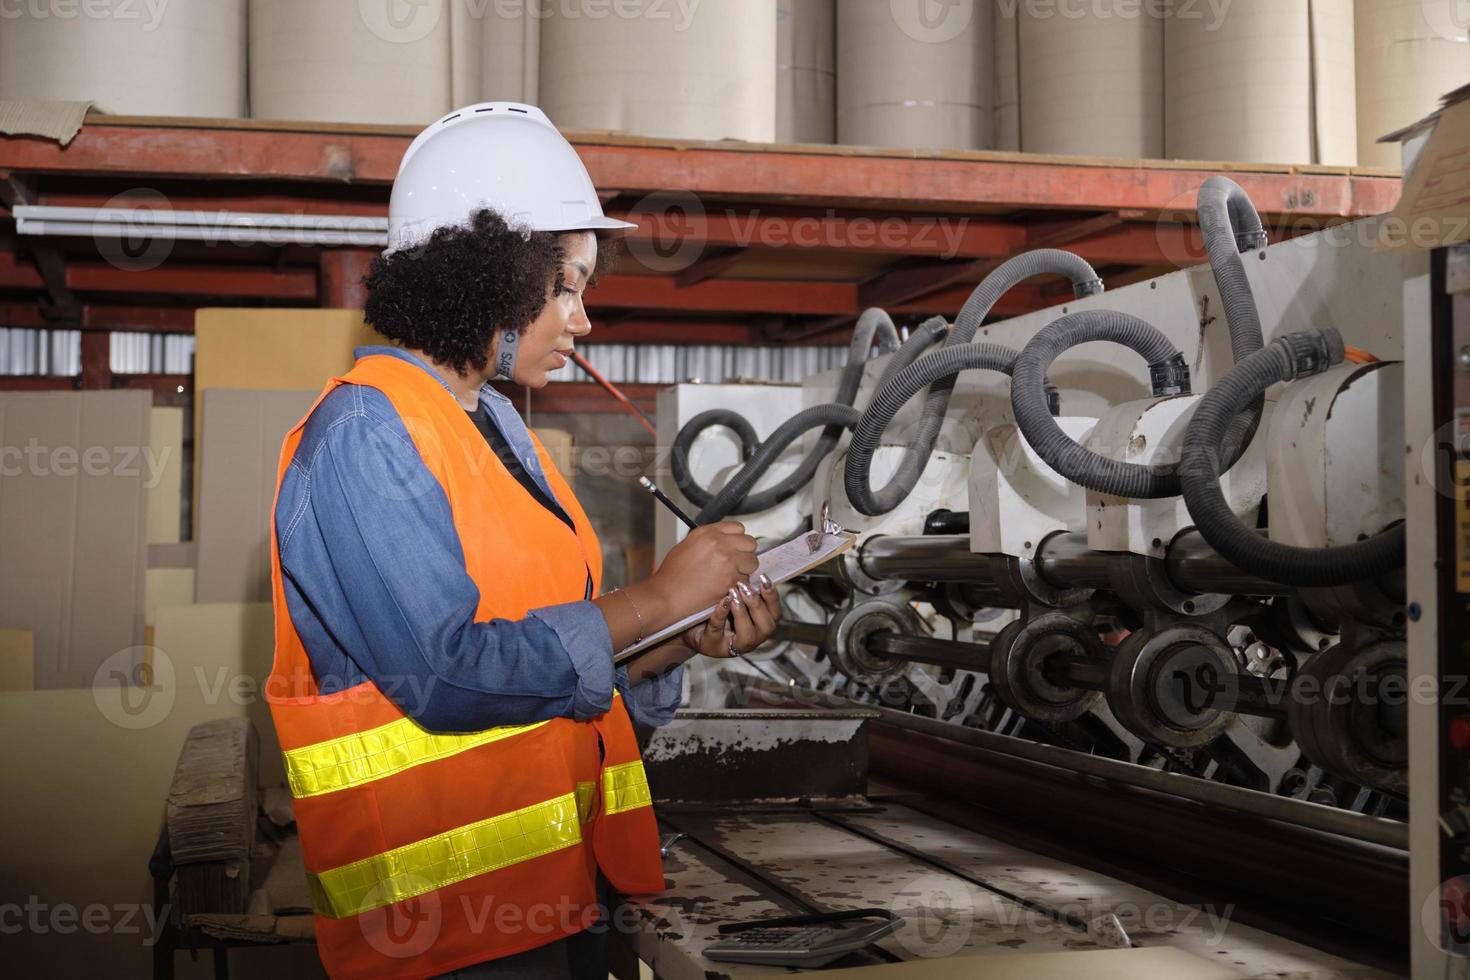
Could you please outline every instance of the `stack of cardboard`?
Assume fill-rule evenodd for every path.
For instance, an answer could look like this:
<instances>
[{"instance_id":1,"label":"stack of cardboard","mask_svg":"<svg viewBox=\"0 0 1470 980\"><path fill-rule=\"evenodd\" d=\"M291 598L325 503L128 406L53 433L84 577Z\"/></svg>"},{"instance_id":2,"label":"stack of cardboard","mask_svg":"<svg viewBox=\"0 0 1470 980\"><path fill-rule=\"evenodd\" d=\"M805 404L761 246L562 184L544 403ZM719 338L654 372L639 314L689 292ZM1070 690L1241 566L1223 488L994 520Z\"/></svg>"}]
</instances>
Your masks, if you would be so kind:
<instances>
[{"instance_id":1,"label":"stack of cardboard","mask_svg":"<svg viewBox=\"0 0 1470 980\"><path fill-rule=\"evenodd\" d=\"M48 904L137 903L149 893L146 863L159 834L162 803L184 738L193 724L213 719L248 716L260 737L260 779L267 785L283 781L279 748L263 694L273 652L272 612L265 586L270 502L281 440L328 378L350 368L353 347L377 339L356 313L341 311L201 312L198 327L193 538L184 541L187 423L183 409L153 407L143 391L4 393L0 401L0 741L26 747L5 767L6 793L0 795L0 866L7 868L0 904L35 895ZM107 933L61 948L34 935L15 936L5 960L28 973L80 973L104 958L128 974L147 971L149 950L135 935ZM99 807L55 808L56 799L95 800Z\"/></svg>"},{"instance_id":2,"label":"stack of cardboard","mask_svg":"<svg viewBox=\"0 0 1470 980\"><path fill-rule=\"evenodd\" d=\"M198 314L193 470L185 459L189 424L181 408L152 408L144 391L0 394L0 742L26 746L5 768L6 792L0 795L0 867L7 868L0 905L35 895L48 904L137 903L149 893L146 863L158 837L163 803L183 740L195 723L247 717L260 737L260 782L266 786L284 783L280 749L263 693L273 658L273 618L269 587L270 516L282 440L330 378L350 370L355 346L382 342L354 312L323 310L208 310ZM133 935L108 932L59 947L27 933L6 947L6 960L28 973L80 973L102 958L131 974L146 971L149 949ZM549 458L571 478L573 446L566 431L540 430ZM195 499L192 541L183 533L190 472ZM92 807L54 808L55 799L86 799L105 804L105 816Z\"/></svg>"},{"instance_id":3,"label":"stack of cardboard","mask_svg":"<svg viewBox=\"0 0 1470 980\"><path fill-rule=\"evenodd\" d=\"M36 688L90 688L106 664L114 666L143 641L146 553L147 487L158 464L149 451L150 397L145 391L94 391L85 392L9 392L0 394L0 545L0 629L32 633L33 683Z\"/></svg>"}]
</instances>

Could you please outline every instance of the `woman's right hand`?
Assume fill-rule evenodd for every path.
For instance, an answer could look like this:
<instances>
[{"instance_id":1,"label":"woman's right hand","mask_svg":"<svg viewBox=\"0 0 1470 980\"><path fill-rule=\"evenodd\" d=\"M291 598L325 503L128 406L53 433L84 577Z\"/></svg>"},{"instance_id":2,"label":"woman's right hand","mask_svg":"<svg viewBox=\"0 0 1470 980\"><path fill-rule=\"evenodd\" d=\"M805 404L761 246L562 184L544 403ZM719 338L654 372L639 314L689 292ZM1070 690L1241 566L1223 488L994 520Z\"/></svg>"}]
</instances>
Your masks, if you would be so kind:
<instances>
[{"instance_id":1,"label":"woman's right hand","mask_svg":"<svg viewBox=\"0 0 1470 980\"><path fill-rule=\"evenodd\" d=\"M733 520L692 528L686 537L671 549L649 582L664 598L676 619L713 605L732 588L746 582L758 567L756 539L746 534L742 524Z\"/></svg>"}]
</instances>

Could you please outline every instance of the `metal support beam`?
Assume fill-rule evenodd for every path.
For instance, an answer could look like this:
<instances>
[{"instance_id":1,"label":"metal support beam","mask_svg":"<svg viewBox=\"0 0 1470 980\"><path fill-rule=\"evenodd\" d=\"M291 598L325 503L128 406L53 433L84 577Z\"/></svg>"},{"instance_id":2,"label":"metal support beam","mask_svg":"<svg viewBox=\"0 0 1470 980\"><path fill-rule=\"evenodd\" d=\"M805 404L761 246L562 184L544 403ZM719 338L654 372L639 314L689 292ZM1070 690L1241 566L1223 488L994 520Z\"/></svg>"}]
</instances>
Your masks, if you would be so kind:
<instances>
[{"instance_id":1,"label":"metal support beam","mask_svg":"<svg viewBox=\"0 0 1470 980\"><path fill-rule=\"evenodd\" d=\"M80 335L80 388L90 390L104 390L112 387L112 374L110 366L110 349L111 335L105 332L85 331Z\"/></svg>"},{"instance_id":2,"label":"metal support beam","mask_svg":"<svg viewBox=\"0 0 1470 980\"><path fill-rule=\"evenodd\" d=\"M1079 211L1177 211L1217 166L1179 162L1142 169L1129 162L1062 161L1020 154L957 152L919 156L907 151L877 151L835 147L740 145L655 140L569 132L597 187L613 193L644 195L676 188L713 199L827 203L861 201L877 209L944 210L973 215L988 206ZM0 168L18 173L147 174L156 178L242 178L389 185L417 128L105 117L95 113L67 148L46 141L14 137L0 138ZM1348 217L1389 212L1401 194L1400 180L1390 174L1351 174L1339 168L1307 167L1240 169L1232 173L1264 215Z\"/></svg>"},{"instance_id":3,"label":"metal support beam","mask_svg":"<svg viewBox=\"0 0 1470 980\"><path fill-rule=\"evenodd\" d=\"M687 288L721 275L737 264L747 253L748 249L737 247L730 248L715 248L688 268L676 274L675 283L678 288Z\"/></svg>"},{"instance_id":4,"label":"metal support beam","mask_svg":"<svg viewBox=\"0 0 1470 980\"><path fill-rule=\"evenodd\" d=\"M322 248L320 255L320 302L322 307L327 308L360 310L364 308L368 292L363 281L370 269L373 258L378 254L376 250L341 247L337 248Z\"/></svg>"}]
</instances>

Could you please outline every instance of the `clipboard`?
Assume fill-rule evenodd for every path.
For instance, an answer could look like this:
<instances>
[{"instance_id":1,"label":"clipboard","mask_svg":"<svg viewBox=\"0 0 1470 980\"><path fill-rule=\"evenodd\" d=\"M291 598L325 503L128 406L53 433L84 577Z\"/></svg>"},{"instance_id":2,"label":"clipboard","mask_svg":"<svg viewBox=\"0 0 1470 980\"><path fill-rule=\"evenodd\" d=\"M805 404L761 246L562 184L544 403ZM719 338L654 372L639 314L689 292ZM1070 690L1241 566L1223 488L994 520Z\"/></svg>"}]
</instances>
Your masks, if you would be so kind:
<instances>
[{"instance_id":1,"label":"clipboard","mask_svg":"<svg viewBox=\"0 0 1470 980\"><path fill-rule=\"evenodd\" d=\"M826 562L850 549L858 538L853 532L837 529L829 522L822 531L811 531L758 555L759 567L752 579L763 573L775 584L784 583ZM630 660L638 654L667 641L693 626L708 619L716 604L712 604L701 611L688 616L616 654L613 663L620 665Z\"/></svg>"}]
</instances>

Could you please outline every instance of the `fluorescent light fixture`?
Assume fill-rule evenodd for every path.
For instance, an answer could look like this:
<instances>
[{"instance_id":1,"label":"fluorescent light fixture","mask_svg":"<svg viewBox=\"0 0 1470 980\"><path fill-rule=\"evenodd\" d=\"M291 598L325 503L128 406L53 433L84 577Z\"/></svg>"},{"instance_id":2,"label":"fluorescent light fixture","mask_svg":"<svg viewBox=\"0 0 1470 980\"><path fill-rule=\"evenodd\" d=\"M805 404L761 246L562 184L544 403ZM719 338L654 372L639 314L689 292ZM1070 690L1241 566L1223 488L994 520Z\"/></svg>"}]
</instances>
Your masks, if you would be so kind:
<instances>
[{"instance_id":1,"label":"fluorescent light fixture","mask_svg":"<svg viewBox=\"0 0 1470 980\"><path fill-rule=\"evenodd\" d=\"M267 213L186 211L146 208L107 208L19 205L12 209L18 234L123 239L187 240L241 246L254 244L345 245L382 248L387 246L388 224L387 217Z\"/></svg>"}]
</instances>

